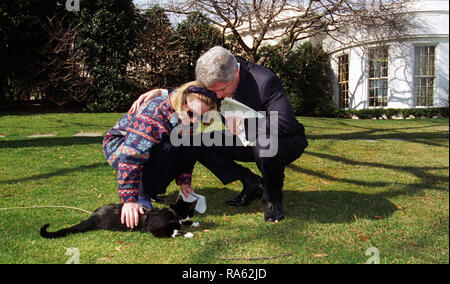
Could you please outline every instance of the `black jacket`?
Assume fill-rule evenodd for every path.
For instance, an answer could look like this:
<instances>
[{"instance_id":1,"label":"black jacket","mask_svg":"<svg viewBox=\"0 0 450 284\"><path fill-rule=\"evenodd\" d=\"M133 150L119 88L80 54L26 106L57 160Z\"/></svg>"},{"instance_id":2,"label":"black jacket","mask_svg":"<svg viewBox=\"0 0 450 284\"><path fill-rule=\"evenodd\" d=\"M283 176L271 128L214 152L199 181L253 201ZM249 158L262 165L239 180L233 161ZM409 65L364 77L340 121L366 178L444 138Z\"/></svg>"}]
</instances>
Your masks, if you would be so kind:
<instances>
[{"instance_id":1,"label":"black jacket","mask_svg":"<svg viewBox=\"0 0 450 284\"><path fill-rule=\"evenodd\" d=\"M291 105L284 93L281 80L272 72L268 69L264 67L242 59L237 57L240 67L240 80L234 99L244 104L257 111L266 111L266 116L270 121L270 111L278 111L278 134L280 137L292 135L301 132L304 136L304 131L303 126L297 120Z\"/></svg>"}]
</instances>

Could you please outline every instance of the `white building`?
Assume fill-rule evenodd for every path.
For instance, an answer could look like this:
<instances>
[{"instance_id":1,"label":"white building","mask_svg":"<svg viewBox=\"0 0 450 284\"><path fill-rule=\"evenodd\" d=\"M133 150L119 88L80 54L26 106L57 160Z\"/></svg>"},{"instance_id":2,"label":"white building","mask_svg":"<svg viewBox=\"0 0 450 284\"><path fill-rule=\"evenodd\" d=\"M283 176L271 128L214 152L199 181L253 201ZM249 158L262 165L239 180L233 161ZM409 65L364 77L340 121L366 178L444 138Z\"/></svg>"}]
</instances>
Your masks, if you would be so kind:
<instances>
[{"instance_id":1,"label":"white building","mask_svg":"<svg viewBox=\"0 0 450 284\"><path fill-rule=\"evenodd\" d=\"M352 109L358 109L382 107L389 108L441 107L449 105L449 0L424 0L414 2L411 10L417 23L420 24L420 28L415 28L411 34L400 39L387 39L382 42L366 41L362 44L348 45L342 45L334 41L324 40L324 48L331 56L331 62L334 75L334 99L339 108Z\"/></svg>"}]
</instances>

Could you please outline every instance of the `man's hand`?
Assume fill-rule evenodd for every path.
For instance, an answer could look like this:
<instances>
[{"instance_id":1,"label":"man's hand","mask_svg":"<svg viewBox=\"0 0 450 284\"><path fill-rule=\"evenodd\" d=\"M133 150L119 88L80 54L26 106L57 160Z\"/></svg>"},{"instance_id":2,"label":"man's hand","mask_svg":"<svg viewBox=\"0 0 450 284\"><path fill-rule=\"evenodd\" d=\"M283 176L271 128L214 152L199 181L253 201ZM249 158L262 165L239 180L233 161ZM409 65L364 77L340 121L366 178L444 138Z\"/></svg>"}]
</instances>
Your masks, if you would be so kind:
<instances>
[{"instance_id":1,"label":"man's hand","mask_svg":"<svg viewBox=\"0 0 450 284\"><path fill-rule=\"evenodd\" d=\"M186 198L188 198L188 197L190 193L194 193L194 189L190 186L192 185L184 184L182 184L181 187L181 191Z\"/></svg>"},{"instance_id":2,"label":"man's hand","mask_svg":"<svg viewBox=\"0 0 450 284\"><path fill-rule=\"evenodd\" d=\"M141 104L149 101L154 98L162 95L162 89L154 89L143 94L134 102L128 113L131 114L135 113L139 108Z\"/></svg>"},{"instance_id":3,"label":"man's hand","mask_svg":"<svg viewBox=\"0 0 450 284\"><path fill-rule=\"evenodd\" d=\"M139 223L139 214L144 214L144 210L143 209L138 203L134 202L128 202L123 205L121 215L121 223L125 225L125 222L127 227L132 229L136 226L137 227Z\"/></svg>"},{"instance_id":4,"label":"man's hand","mask_svg":"<svg viewBox=\"0 0 450 284\"><path fill-rule=\"evenodd\" d=\"M244 123L244 119L236 116L232 116L225 118L226 122L226 126L229 131L234 135L238 135L244 132L245 128Z\"/></svg>"}]
</instances>

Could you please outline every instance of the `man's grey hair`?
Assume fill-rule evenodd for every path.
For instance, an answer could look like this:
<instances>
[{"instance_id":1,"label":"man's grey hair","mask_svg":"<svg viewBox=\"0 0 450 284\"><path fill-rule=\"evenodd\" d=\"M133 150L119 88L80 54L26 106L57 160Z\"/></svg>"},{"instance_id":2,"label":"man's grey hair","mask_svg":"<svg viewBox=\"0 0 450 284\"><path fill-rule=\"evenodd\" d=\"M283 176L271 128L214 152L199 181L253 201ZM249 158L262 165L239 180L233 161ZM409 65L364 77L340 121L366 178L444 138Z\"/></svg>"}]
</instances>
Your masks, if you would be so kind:
<instances>
[{"instance_id":1,"label":"man's grey hair","mask_svg":"<svg viewBox=\"0 0 450 284\"><path fill-rule=\"evenodd\" d=\"M235 70L239 69L238 68L238 64L236 59L232 53L226 49L220 46L215 46L202 55L198 60L196 64L196 80L204 85L208 88L212 85L217 82L228 82L233 80L235 75Z\"/></svg>"}]
</instances>

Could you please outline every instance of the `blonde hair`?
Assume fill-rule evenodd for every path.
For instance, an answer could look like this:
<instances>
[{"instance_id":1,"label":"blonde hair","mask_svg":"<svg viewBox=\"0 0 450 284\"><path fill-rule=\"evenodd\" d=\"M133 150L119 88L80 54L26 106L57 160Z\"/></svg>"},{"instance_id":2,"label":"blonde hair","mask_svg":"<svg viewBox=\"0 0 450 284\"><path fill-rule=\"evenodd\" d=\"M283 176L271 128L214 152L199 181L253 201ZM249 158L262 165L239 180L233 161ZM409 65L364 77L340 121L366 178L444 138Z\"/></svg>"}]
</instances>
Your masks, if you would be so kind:
<instances>
[{"instance_id":1,"label":"blonde hair","mask_svg":"<svg viewBox=\"0 0 450 284\"><path fill-rule=\"evenodd\" d=\"M193 98L197 98L203 102L210 107L210 111L217 111L217 105L215 101L209 97L203 94L199 93L189 92L188 89L190 86L205 87L204 85L197 81L192 81L182 85L175 90L170 96L170 102L175 112L180 112L183 110L183 106L187 104L187 101Z\"/></svg>"}]
</instances>

